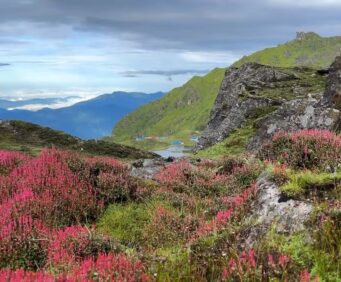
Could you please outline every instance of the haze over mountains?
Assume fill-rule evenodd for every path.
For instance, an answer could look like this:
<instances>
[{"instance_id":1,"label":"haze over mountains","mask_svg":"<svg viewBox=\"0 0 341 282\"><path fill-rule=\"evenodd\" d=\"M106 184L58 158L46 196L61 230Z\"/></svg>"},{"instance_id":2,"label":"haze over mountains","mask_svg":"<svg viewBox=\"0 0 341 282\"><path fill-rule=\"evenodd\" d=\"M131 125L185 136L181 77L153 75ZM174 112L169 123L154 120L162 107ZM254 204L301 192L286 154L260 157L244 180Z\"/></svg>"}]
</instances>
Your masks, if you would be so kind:
<instances>
[{"instance_id":1,"label":"haze over mountains","mask_svg":"<svg viewBox=\"0 0 341 282\"><path fill-rule=\"evenodd\" d=\"M21 110L9 110L5 108L12 108L41 103L47 103L46 99L37 99L25 101L14 101L0 100L0 119L18 120L22 120L64 131L75 136L86 139L95 139L110 135L115 124L117 122L130 112L142 105L161 98L164 94L161 92L150 94L135 92L113 92L115 93L102 95L93 99L81 102L68 107L57 109L53 109L45 108L37 111ZM51 99L52 104L57 99Z\"/></svg>"},{"instance_id":2,"label":"haze over mountains","mask_svg":"<svg viewBox=\"0 0 341 282\"><path fill-rule=\"evenodd\" d=\"M38 110L46 107L51 108L57 108L66 107L67 104L74 104L76 103L72 101L82 100L80 96L69 96L65 97L60 97L42 98L20 99L0 99L0 108L10 110L15 109Z\"/></svg>"}]
</instances>

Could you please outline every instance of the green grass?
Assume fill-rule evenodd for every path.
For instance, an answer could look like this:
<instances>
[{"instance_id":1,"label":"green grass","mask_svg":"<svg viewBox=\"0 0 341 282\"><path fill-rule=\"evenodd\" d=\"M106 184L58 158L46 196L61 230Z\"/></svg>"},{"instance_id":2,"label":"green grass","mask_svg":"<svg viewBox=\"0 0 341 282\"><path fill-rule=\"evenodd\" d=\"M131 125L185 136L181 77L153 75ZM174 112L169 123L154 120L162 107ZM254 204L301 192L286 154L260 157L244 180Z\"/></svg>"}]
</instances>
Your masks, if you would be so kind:
<instances>
[{"instance_id":1,"label":"green grass","mask_svg":"<svg viewBox=\"0 0 341 282\"><path fill-rule=\"evenodd\" d=\"M315 223L308 227L302 232L290 235L291 236L275 233L272 228L260 243L259 241L257 248L263 251L273 251L275 250L288 255L294 263L302 269L311 269L312 278L317 275L320 281L340 281L341 269L341 262L339 258L339 252L341 248L340 229L333 226L326 225L322 228Z\"/></svg>"},{"instance_id":2,"label":"green grass","mask_svg":"<svg viewBox=\"0 0 341 282\"><path fill-rule=\"evenodd\" d=\"M328 67L340 52L341 44L341 36L325 38L313 33L309 33L304 40L293 40L275 47L265 49L244 57L236 62L233 66L239 66L248 62L253 62L280 67L307 66L318 68Z\"/></svg>"},{"instance_id":3,"label":"green grass","mask_svg":"<svg viewBox=\"0 0 341 282\"><path fill-rule=\"evenodd\" d=\"M341 182L341 169L336 173L315 173L311 171L304 171L296 173L289 173L289 182L280 187L282 192L289 196L297 196L304 193L310 189L323 189L330 186L335 186Z\"/></svg>"},{"instance_id":4,"label":"green grass","mask_svg":"<svg viewBox=\"0 0 341 282\"><path fill-rule=\"evenodd\" d=\"M145 204L130 203L125 205L121 204L114 204L109 206L102 218L98 222L97 226L99 230L110 235L124 244L130 247L134 247L142 243L143 237L143 232L145 225L149 222L150 218L150 208Z\"/></svg>"},{"instance_id":5,"label":"green grass","mask_svg":"<svg viewBox=\"0 0 341 282\"><path fill-rule=\"evenodd\" d=\"M197 152L196 156L204 158L210 158L214 159L223 156L236 155L244 153L246 151L246 147L250 139L254 135L255 130L252 124L248 124L230 134L224 141L217 144L204 150Z\"/></svg>"}]
</instances>

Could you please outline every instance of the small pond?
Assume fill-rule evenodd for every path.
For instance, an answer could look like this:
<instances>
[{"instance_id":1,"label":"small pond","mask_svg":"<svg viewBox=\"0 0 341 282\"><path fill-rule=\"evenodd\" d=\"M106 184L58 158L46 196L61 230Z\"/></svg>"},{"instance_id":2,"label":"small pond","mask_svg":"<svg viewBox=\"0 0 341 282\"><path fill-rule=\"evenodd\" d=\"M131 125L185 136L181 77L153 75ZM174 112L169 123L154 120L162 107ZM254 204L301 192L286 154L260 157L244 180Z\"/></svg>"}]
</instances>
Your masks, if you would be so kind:
<instances>
[{"instance_id":1,"label":"small pond","mask_svg":"<svg viewBox=\"0 0 341 282\"><path fill-rule=\"evenodd\" d=\"M183 145L173 145L165 149L161 150L154 151L154 153L158 154L164 158L173 157L178 158L186 156L190 152L191 148Z\"/></svg>"}]
</instances>

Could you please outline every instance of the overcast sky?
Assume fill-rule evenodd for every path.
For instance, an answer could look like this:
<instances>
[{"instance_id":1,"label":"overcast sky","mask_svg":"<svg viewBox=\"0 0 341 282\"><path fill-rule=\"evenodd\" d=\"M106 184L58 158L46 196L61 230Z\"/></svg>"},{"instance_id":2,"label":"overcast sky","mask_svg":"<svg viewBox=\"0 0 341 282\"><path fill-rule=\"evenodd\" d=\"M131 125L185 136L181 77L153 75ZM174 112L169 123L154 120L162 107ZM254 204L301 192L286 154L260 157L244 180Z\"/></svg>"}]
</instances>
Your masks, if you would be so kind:
<instances>
[{"instance_id":1,"label":"overcast sky","mask_svg":"<svg viewBox=\"0 0 341 282\"><path fill-rule=\"evenodd\" d=\"M226 67L242 56L265 47L276 45L294 39L296 31L314 31L324 36L341 35L341 0L138 0L0 0L0 97L25 98L41 96L60 96L79 95L88 97L118 90L151 92L160 91L167 91L182 84L195 74L202 74L215 67Z\"/></svg>"}]
</instances>

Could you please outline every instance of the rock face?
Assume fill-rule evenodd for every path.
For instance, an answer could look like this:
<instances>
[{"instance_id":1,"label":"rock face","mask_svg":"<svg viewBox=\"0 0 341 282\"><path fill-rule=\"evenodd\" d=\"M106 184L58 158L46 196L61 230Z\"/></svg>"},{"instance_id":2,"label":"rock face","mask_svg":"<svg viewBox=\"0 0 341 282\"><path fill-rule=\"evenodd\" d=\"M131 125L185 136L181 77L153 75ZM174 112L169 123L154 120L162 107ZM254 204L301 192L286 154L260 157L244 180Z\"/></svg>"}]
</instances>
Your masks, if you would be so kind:
<instances>
[{"instance_id":1,"label":"rock face","mask_svg":"<svg viewBox=\"0 0 341 282\"><path fill-rule=\"evenodd\" d=\"M292 131L309 128L334 129L340 129L341 81L341 57L338 57L329 69L326 89L324 93L310 93L310 88L304 88L307 83L297 83L301 78L290 71L252 63L248 63L237 69L228 70L222 83L221 88L212 111L209 122L198 143L196 150L206 148L224 140L231 132L243 126L248 118L255 110L275 106L275 110L254 123L256 133L248 145L248 149L257 149L265 139L269 138L276 132L281 130ZM322 77L325 73L314 73L310 75L312 81L316 77ZM282 91L281 96L271 95L271 90L275 93ZM289 84L291 88L284 88Z\"/></svg>"},{"instance_id":2,"label":"rock face","mask_svg":"<svg viewBox=\"0 0 341 282\"><path fill-rule=\"evenodd\" d=\"M237 128L241 127L249 113L258 108L270 106L279 105L280 101L254 95L257 90L265 87L272 88L275 82L294 80L298 78L294 75L286 73L275 68L254 63L248 63L239 68L234 68L227 71L223 81L213 109L210 118L208 125L199 141L197 149L201 149L215 144L221 141Z\"/></svg>"},{"instance_id":3,"label":"rock face","mask_svg":"<svg viewBox=\"0 0 341 282\"><path fill-rule=\"evenodd\" d=\"M336 59L329 69L329 74L328 81L325 93L323 98L323 102L327 105L331 107L333 107L339 110L341 110L341 56L340 56L336 58Z\"/></svg>"},{"instance_id":4,"label":"rock face","mask_svg":"<svg viewBox=\"0 0 341 282\"><path fill-rule=\"evenodd\" d=\"M252 139L248 147L250 149L256 149L261 145L263 141L271 137L275 132L283 130L286 131L296 131L302 129L309 129L314 128L334 130L340 130L341 124L340 109L341 111L341 56L335 59L334 63L330 66L326 89L322 97L316 99L311 97L293 100L283 104L277 111L271 114L260 122L259 127L255 135Z\"/></svg>"},{"instance_id":5,"label":"rock face","mask_svg":"<svg viewBox=\"0 0 341 282\"><path fill-rule=\"evenodd\" d=\"M296 131L302 129L310 129L315 128L332 130L337 126L340 114L339 110L332 108L321 106L321 101L313 98L306 99L297 99L285 103L275 112L271 114L260 122L259 127L255 135L251 140L248 146L248 149L258 149L264 141L270 138L275 132L282 131Z\"/></svg>"}]
</instances>

